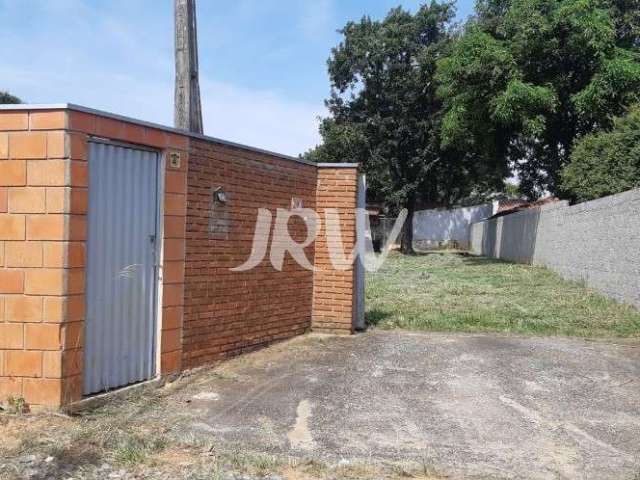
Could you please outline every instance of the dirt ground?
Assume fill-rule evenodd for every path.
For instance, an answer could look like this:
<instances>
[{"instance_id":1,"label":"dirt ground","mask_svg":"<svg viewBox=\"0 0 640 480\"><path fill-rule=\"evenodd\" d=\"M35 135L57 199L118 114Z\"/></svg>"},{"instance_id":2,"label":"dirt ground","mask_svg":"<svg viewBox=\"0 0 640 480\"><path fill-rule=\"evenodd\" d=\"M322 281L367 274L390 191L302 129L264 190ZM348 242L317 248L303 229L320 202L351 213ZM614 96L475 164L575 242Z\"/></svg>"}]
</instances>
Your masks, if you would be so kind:
<instances>
[{"instance_id":1,"label":"dirt ground","mask_svg":"<svg viewBox=\"0 0 640 480\"><path fill-rule=\"evenodd\" d=\"M631 341L593 341L555 337L538 338L492 334L451 334L374 331L350 337L304 336L214 367L193 372L164 387L135 393L80 416L0 414L0 478L79 478L338 479L346 478L499 479L640 479L640 345Z\"/></svg>"}]
</instances>

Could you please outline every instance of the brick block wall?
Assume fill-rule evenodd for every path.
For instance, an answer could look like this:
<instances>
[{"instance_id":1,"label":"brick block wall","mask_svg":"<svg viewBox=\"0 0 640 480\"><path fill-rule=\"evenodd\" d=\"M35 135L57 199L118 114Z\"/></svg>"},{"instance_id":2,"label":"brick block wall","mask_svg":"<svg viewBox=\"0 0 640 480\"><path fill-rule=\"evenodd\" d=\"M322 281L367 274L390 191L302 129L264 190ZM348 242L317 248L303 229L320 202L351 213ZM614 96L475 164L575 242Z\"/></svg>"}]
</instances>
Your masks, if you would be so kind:
<instances>
[{"instance_id":1,"label":"brick block wall","mask_svg":"<svg viewBox=\"0 0 640 480\"><path fill-rule=\"evenodd\" d=\"M307 331L310 327L313 284L313 272L303 269L287 254L282 272L270 266L269 253L258 267L246 272L231 272L231 268L242 264L250 257L258 209L265 208L276 214L276 209L290 209L293 196L301 199L305 208L315 208L316 167L209 142L192 140L188 177L185 307L183 344L183 358L185 367L192 367L258 347L275 340L287 338ZM306 236L303 222L291 220L290 225L291 236L300 241ZM226 192L227 204L216 207L212 203L213 191L220 187ZM314 262L313 244L305 250L309 261Z\"/></svg>"},{"instance_id":2,"label":"brick block wall","mask_svg":"<svg viewBox=\"0 0 640 480\"><path fill-rule=\"evenodd\" d=\"M81 334L70 320L82 314L74 297L83 293L83 272L77 268L84 260L84 250L78 242L84 240L86 226L81 216L87 209L86 197L80 192L71 197L73 152L71 141L66 131L67 115L63 111L2 112L0 116L0 225L0 402L9 396L22 397L32 405L59 405L64 397L63 379L70 378L78 372L79 359L75 348Z\"/></svg>"},{"instance_id":3,"label":"brick block wall","mask_svg":"<svg viewBox=\"0 0 640 480\"><path fill-rule=\"evenodd\" d=\"M316 268L313 296L312 330L340 333L349 333L353 331L353 312L354 272L351 261L344 265L344 269L335 269L330 258L324 221L326 209L337 209L340 217L341 240L344 249L343 255L346 260L354 248L356 240L357 173L357 168L331 168L323 167L318 169L316 204L317 211L323 220L323 225L316 243L315 268Z\"/></svg>"}]
</instances>

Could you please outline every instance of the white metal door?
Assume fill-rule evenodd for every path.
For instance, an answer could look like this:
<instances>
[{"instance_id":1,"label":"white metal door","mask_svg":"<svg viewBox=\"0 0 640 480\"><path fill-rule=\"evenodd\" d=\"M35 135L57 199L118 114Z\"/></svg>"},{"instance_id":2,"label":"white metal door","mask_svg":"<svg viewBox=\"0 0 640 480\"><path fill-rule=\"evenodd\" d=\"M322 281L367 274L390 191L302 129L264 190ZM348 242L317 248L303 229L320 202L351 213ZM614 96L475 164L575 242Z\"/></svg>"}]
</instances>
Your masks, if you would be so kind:
<instances>
[{"instance_id":1,"label":"white metal door","mask_svg":"<svg viewBox=\"0 0 640 480\"><path fill-rule=\"evenodd\" d=\"M84 345L84 395L120 387L152 378L155 374L157 274L158 193L159 156L156 152L96 141L89 143L89 207L88 220L85 340Z\"/></svg>"}]
</instances>

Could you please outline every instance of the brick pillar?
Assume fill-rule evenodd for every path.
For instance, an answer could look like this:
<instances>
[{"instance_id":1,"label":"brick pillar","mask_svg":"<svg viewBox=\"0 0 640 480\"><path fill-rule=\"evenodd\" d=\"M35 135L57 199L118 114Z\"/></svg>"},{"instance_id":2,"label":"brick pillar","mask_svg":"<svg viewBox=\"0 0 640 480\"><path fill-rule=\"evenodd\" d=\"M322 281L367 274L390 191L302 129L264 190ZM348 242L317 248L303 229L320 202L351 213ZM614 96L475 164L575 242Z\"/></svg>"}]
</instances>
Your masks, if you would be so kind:
<instances>
[{"instance_id":1,"label":"brick pillar","mask_svg":"<svg viewBox=\"0 0 640 480\"><path fill-rule=\"evenodd\" d=\"M353 306L355 282L353 264L346 264L344 269L336 269L331 262L325 228L326 220L325 213L326 209L337 209L340 219L341 237L344 255L348 256L353 251L356 239L357 167L351 164L326 166L321 164L318 169L316 201L316 209L322 220L322 225L316 242L315 257L315 264L312 321L312 330L336 333L353 333Z\"/></svg>"},{"instance_id":2,"label":"brick pillar","mask_svg":"<svg viewBox=\"0 0 640 480\"><path fill-rule=\"evenodd\" d=\"M164 219L164 249L162 279L161 351L160 366L160 373L165 376L176 374L182 370L182 345L185 281L185 248L187 171L188 161L188 152L182 151L182 159L179 167L172 167L168 161L165 166Z\"/></svg>"},{"instance_id":3,"label":"brick pillar","mask_svg":"<svg viewBox=\"0 0 640 480\"><path fill-rule=\"evenodd\" d=\"M86 211L86 191L71 195L71 141L65 131L67 120L65 111L1 111L0 116L0 402L5 402L8 396L22 397L31 405L58 406L62 403L65 379L80 375L81 331L78 324L71 323L70 318L81 320L83 306L84 279L83 271L76 268L84 261L84 250L74 242L84 240L86 225L83 217L74 214Z\"/></svg>"}]
</instances>

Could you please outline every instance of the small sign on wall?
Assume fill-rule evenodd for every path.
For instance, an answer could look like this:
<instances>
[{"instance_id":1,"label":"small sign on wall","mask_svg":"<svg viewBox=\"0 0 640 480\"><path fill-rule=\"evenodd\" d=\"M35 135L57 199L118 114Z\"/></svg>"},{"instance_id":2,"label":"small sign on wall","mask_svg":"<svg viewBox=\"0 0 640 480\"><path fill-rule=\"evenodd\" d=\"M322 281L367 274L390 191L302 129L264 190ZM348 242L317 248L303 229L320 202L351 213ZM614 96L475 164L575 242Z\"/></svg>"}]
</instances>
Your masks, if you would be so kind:
<instances>
[{"instance_id":1,"label":"small sign on wall","mask_svg":"<svg viewBox=\"0 0 640 480\"><path fill-rule=\"evenodd\" d=\"M168 159L169 167L173 169L180 169L182 161L181 154L180 152L176 151L172 151L168 153Z\"/></svg>"}]
</instances>

